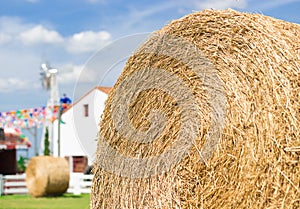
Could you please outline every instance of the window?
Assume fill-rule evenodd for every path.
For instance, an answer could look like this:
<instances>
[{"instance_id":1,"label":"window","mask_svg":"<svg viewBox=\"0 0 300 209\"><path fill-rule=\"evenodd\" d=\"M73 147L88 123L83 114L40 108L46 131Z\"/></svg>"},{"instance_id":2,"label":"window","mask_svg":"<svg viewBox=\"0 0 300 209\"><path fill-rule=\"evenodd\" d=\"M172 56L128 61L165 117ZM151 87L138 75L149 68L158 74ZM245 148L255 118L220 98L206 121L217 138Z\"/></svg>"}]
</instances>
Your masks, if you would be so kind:
<instances>
[{"instance_id":1,"label":"window","mask_svg":"<svg viewBox=\"0 0 300 209\"><path fill-rule=\"evenodd\" d=\"M87 117L89 116L89 111L88 104L84 104L83 107L84 105L84 116Z\"/></svg>"}]
</instances>

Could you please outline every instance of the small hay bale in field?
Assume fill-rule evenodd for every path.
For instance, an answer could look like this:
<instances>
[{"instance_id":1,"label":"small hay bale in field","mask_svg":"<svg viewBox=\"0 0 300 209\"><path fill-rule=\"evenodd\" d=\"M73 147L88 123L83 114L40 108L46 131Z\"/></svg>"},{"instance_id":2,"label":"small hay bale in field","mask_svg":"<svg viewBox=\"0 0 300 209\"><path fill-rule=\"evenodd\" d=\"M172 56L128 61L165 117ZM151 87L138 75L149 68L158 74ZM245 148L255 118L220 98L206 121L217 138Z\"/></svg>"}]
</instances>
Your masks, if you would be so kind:
<instances>
[{"instance_id":1,"label":"small hay bale in field","mask_svg":"<svg viewBox=\"0 0 300 209\"><path fill-rule=\"evenodd\" d=\"M94 176L91 197L91 208L121 208L125 209L144 208L300 208L300 202L300 76L300 26L258 14L250 14L229 10L222 11L204 10L186 16L169 24L152 35L129 59L121 75L108 97L100 128L97 155L97 159L94 165Z\"/></svg>"},{"instance_id":2,"label":"small hay bale in field","mask_svg":"<svg viewBox=\"0 0 300 209\"><path fill-rule=\"evenodd\" d=\"M58 195L60 195L66 192L68 188L69 184L69 167L68 162L64 158L48 156L37 156L39 157L34 157L30 160L26 169L26 182L29 194L35 197Z\"/></svg>"}]
</instances>

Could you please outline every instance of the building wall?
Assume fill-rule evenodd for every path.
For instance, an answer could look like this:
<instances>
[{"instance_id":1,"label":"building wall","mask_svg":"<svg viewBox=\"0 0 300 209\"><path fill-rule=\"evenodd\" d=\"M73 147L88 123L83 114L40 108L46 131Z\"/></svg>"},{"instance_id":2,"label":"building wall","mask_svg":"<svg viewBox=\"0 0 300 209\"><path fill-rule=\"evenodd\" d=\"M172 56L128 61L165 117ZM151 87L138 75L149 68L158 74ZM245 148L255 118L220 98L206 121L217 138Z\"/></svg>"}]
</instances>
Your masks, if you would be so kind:
<instances>
[{"instance_id":1,"label":"building wall","mask_svg":"<svg viewBox=\"0 0 300 209\"><path fill-rule=\"evenodd\" d=\"M74 104L72 108L65 112L62 116L62 120L65 124L60 123L60 156L64 157L67 156L88 156L88 164L91 165L95 157L97 146L96 136L98 131L98 126L100 119L100 117L104 109L105 101L108 95L97 89L93 89L91 92ZM54 156L58 156L58 134L57 119L54 123L54 148L53 152ZM85 115L85 105L88 105L88 116Z\"/></svg>"}]
</instances>

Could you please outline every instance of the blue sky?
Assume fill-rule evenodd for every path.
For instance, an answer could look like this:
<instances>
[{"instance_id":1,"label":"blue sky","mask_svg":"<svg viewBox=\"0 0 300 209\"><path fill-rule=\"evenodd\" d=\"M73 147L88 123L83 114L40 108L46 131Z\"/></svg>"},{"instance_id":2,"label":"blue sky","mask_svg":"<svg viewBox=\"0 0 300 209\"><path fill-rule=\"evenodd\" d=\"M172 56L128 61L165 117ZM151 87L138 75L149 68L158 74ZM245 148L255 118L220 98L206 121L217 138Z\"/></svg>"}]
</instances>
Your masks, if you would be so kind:
<instances>
[{"instance_id":1,"label":"blue sky","mask_svg":"<svg viewBox=\"0 0 300 209\"><path fill-rule=\"evenodd\" d=\"M41 0L1 0L0 15L0 95L1 99L0 106L0 111L6 111L47 105L48 93L42 89L39 76L40 64L47 61L54 67L59 69L59 86L61 94L65 92L72 97L74 87L84 66L93 54L106 45L125 36L157 30L172 20L179 18L189 13L207 8L221 9L232 8L241 11L260 13L291 22L300 23L300 0L209 0L171 0L167 1L159 0L134 0L130 1L118 0ZM113 85L112 81L105 85ZM102 73L108 69L101 69Z\"/></svg>"}]
</instances>

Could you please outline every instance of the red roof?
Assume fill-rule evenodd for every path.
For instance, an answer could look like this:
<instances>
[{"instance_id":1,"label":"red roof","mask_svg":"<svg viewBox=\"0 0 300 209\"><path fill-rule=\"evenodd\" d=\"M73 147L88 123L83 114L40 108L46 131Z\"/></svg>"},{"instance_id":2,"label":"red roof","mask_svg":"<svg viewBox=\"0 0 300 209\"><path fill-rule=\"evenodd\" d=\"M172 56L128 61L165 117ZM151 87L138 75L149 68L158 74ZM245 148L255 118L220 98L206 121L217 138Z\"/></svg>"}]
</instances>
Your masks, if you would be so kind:
<instances>
[{"instance_id":1,"label":"red roof","mask_svg":"<svg viewBox=\"0 0 300 209\"><path fill-rule=\"evenodd\" d=\"M107 94L109 94L112 88L113 87L109 87L97 86L96 88L101 91Z\"/></svg>"},{"instance_id":2,"label":"red roof","mask_svg":"<svg viewBox=\"0 0 300 209\"><path fill-rule=\"evenodd\" d=\"M108 95L110 92L112 88L113 87L111 87L95 86L95 87L91 89L82 96L75 102L69 105L68 105L66 109L64 109L63 113L67 112L70 109L74 106L81 100L89 94L94 90L97 89Z\"/></svg>"},{"instance_id":3,"label":"red roof","mask_svg":"<svg viewBox=\"0 0 300 209\"><path fill-rule=\"evenodd\" d=\"M8 150L15 149L28 149L31 145L31 144L27 138L23 138L19 135L12 133L5 133L5 140L0 140L0 150L3 149L10 149Z\"/></svg>"}]
</instances>

